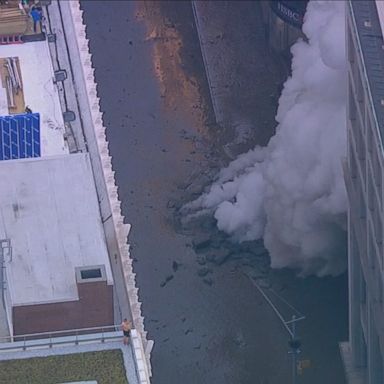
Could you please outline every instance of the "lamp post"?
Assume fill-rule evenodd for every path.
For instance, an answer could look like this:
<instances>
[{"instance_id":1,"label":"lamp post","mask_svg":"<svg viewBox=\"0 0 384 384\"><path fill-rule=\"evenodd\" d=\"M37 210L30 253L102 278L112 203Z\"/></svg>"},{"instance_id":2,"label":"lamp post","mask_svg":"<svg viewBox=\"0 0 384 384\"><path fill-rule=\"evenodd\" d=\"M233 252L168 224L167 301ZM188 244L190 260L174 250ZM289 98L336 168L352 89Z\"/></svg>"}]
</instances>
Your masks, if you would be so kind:
<instances>
[{"instance_id":1,"label":"lamp post","mask_svg":"<svg viewBox=\"0 0 384 384\"><path fill-rule=\"evenodd\" d=\"M288 352L292 357L292 384L297 384L297 357L301 352L300 348L301 346L301 342L296 333L296 324L297 322L305 319L305 316L302 315L297 318L294 314L291 319L292 320L286 321L277 308L270 299L265 293L259 286L254 279L251 278L251 280L256 287L270 306L274 311L286 329L290 336L290 340L288 341L288 345L290 349ZM293 309L293 307L282 298L274 292L275 295ZM295 309L295 310L298 314L300 312Z\"/></svg>"},{"instance_id":2,"label":"lamp post","mask_svg":"<svg viewBox=\"0 0 384 384\"><path fill-rule=\"evenodd\" d=\"M290 350L288 353L292 355L292 384L296 384L297 380L297 357L301 352L300 348L301 346L301 342L299 338L297 338L296 333L296 322L305 319L305 317L303 316L298 318L297 319L295 315L293 315L291 320L284 323L288 325L291 324L291 338L288 343Z\"/></svg>"}]
</instances>

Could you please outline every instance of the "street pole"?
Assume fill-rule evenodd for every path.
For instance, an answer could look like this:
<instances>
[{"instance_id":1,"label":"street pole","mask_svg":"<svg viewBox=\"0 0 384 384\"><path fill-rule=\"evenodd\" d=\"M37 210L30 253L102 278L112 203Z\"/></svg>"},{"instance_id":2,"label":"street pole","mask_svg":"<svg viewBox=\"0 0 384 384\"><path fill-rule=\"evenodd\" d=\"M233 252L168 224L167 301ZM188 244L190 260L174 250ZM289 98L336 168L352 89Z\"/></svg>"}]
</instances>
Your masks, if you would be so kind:
<instances>
[{"instance_id":1,"label":"street pole","mask_svg":"<svg viewBox=\"0 0 384 384\"><path fill-rule=\"evenodd\" d=\"M295 351L293 351L292 356L292 380L293 384L296 384L297 378L297 355ZM295 321L296 317L294 314L292 317L292 340L294 340L296 335L296 330Z\"/></svg>"},{"instance_id":2,"label":"street pole","mask_svg":"<svg viewBox=\"0 0 384 384\"><path fill-rule=\"evenodd\" d=\"M297 356L300 352L301 343L300 339L296 337L296 322L300 321L305 319L305 316L301 315L299 311L295 310L285 299L279 298L290 307L300 314L300 317L292 316L291 320L285 321L282 315L263 290L262 290L254 279L250 279L276 314L291 337L288 343L290 349L287 353L292 354L292 384L297 384Z\"/></svg>"},{"instance_id":3,"label":"street pole","mask_svg":"<svg viewBox=\"0 0 384 384\"><path fill-rule=\"evenodd\" d=\"M291 350L288 352L293 355L292 356L292 384L296 384L297 382L297 357L300 352L301 341L296 337L296 322L304 318L298 318L294 315L293 314L292 319L292 320L286 323L286 324L291 323L291 333L290 331L291 338L289 342L289 346Z\"/></svg>"}]
</instances>

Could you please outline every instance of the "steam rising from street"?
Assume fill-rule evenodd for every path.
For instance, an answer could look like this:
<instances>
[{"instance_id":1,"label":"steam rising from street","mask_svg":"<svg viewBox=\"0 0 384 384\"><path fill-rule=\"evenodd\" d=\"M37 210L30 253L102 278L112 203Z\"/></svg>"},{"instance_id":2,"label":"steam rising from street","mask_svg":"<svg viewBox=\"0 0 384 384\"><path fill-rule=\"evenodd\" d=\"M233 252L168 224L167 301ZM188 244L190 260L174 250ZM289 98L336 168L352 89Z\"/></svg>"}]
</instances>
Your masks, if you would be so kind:
<instances>
[{"instance_id":1,"label":"steam rising from street","mask_svg":"<svg viewBox=\"0 0 384 384\"><path fill-rule=\"evenodd\" d=\"M303 30L309 41L298 41L292 48L292 76L286 81L280 98L276 119L278 123L276 134L265 148L258 147L240 156L221 171L209 191L185 207L193 215L214 214L219 229L229 234L238 242L262 238L270 254L272 267L277 268L287 267L296 268L304 275L311 274L323 275L341 273L346 267L345 249L345 235L347 199L342 172L342 161L346 154L346 75L344 2L332 1L311 1L308 5Z\"/></svg>"}]
</instances>

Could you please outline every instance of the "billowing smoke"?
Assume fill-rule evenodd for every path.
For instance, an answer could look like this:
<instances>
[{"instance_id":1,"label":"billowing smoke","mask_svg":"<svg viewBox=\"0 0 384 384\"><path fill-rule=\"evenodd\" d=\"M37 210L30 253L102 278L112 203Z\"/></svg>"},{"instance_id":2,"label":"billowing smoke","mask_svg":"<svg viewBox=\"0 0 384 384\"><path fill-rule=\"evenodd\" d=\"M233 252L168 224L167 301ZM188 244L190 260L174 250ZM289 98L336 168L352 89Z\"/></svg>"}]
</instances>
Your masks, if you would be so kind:
<instances>
[{"instance_id":1,"label":"billowing smoke","mask_svg":"<svg viewBox=\"0 0 384 384\"><path fill-rule=\"evenodd\" d=\"M298 41L292 48L292 75L285 83L280 99L276 119L278 123L276 134L265 148L258 147L239 157L222 170L208 192L186 207L198 215L212 212L217 221L218 228L233 236L236 241L254 240L264 237L264 243L270 254L272 268L290 267L298 269L303 275L312 274L322 275L342 273L346 265L346 236L345 232L347 200L342 171L342 161L346 154L346 75L344 1L310 1L308 5L303 28L308 41Z\"/></svg>"}]
</instances>

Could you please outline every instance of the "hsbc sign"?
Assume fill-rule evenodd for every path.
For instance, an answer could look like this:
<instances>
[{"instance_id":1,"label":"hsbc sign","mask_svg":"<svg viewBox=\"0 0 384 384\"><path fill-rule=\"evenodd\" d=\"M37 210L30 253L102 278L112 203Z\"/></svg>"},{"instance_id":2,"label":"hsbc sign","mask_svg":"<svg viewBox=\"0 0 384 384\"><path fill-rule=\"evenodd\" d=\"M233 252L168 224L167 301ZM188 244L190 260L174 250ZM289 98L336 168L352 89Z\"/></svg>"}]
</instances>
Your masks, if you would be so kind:
<instances>
[{"instance_id":1,"label":"hsbc sign","mask_svg":"<svg viewBox=\"0 0 384 384\"><path fill-rule=\"evenodd\" d=\"M271 1L271 7L275 14L280 18L286 22L296 27L301 29L305 12L307 1L279 1Z\"/></svg>"},{"instance_id":2,"label":"hsbc sign","mask_svg":"<svg viewBox=\"0 0 384 384\"><path fill-rule=\"evenodd\" d=\"M280 2L278 2L277 5L279 12L295 22L300 22L300 17L299 13L294 11L290 9Z\"/></svg>"}]
</instances>

